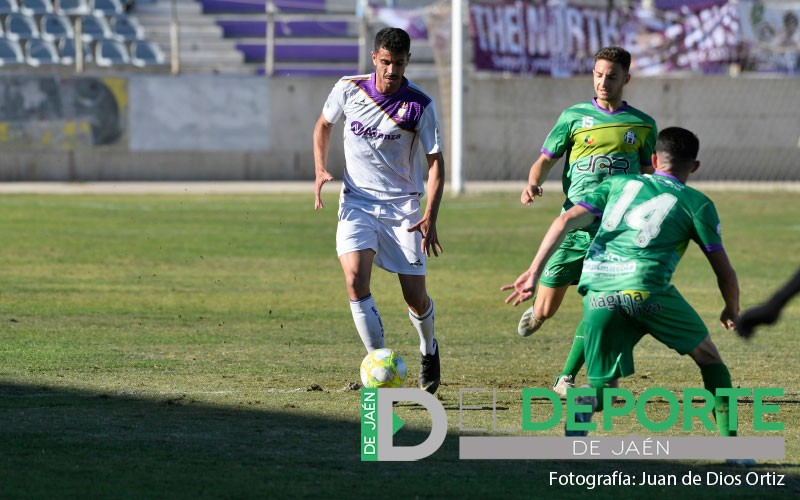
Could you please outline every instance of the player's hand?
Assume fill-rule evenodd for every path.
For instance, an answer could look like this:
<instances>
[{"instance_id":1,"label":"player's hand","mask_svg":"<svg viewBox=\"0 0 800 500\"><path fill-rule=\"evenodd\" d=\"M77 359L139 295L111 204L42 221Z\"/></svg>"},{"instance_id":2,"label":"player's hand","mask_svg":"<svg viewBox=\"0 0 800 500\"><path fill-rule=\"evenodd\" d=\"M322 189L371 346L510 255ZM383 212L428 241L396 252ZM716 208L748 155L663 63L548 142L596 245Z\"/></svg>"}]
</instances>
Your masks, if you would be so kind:
<instances>
[{"instance_id":1,"label":"player's hand","mask_svg":"<svg viewBox=\"0 0 800 500\"><path fill-rule=\"evenodd\" d=\"M429 258L432 250L434 256L438 257L439 253L443 253L443 248L439 240L435 222L433 222L426 216L408 229L407 232L413 232L418 231L422 234L421 249Z\"/></svg>"},{"instance_id":2,"label":"player's hand","mask_svg":"<svg viewBox=\"0 0 800 500\"><path fill-rule=\"evenodd\" d=\"M332 175L326 170L317 171L316 175L315 186L315 210L319 210L325 208L321 198L321 194L322 186L326 183L334 179Z\"/></svg>"},{"instance_id":3,"label":"player's hand","mask_svg":"<svg viewBox=\"0 0 800 500\"><path fill-rule=\"evenodd\" d=\"M531 185L527 185L523 190L521 194L520 200L523 205L531 205L535 197L541 197L543 193L543 189L537 185L533 184Z\"/></svg>"},{"instance_id":4,"label":"player's hand","mask_svg":"<svg viewBox=\"0 0 800 500\"><path fill-rule=\"evenodd\" d=\"M723 327L728 330L736 330L736 326L734 321L737 314L732 312L727 308L725 308L720 315L720 321Z\"/></svg>"},{"instance_id":5,"label":"player's hand","mask_svg":"<svg viewBox=\"0 0 800 500\"><path fill-rule=\"evenodd\" d=\"M532 298L539 278L529 269L520 275L513 284L508 284L501 287L501 291L513 290L511 294L505 299L505 303L511 303L516 306L523 302Z\"/></svg>"},{"instance_id":6,"label":"player's hand","mask_svg":"<svg viewBox=\"0 0 800 500\"><path fill-rule=\"evenodd\" d=\"M755 332L756 327L763 324L772 324L778 321L780 308L774 306L769 303L765 303L747 310L740 316L736 320L737 333L744 338L750 338Z\"/></svg>"}]
</instances>

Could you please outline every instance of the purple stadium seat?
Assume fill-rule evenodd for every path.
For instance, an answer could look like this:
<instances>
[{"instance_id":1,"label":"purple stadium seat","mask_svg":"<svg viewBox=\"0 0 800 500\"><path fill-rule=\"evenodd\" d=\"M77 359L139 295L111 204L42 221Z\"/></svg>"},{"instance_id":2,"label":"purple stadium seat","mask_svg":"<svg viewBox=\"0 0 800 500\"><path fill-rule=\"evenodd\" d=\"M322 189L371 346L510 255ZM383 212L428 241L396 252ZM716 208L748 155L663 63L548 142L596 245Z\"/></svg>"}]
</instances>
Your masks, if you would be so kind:
<instances>
[{"instance_id":1,"label":"purple stadium seat","mask_svg":"<svg viewBox=\"0 0 800 500\"><path fill-rule=\"evenodd\" d=\"M237 20L217 20L217 24L223 29L223 38L235 38L262 37L266 37L266 22L257 20L241 19ZM277 26L281 23L276 23L276 36L277 34Z\"/></svg>"},{"instance_id":2,"label":"purple stadium seat","mask_svg":"<svg viewBox=\"0 0 800 500\"><path fill-rule=\"evenodd\" d=\"M303 44L281 45L275 44L275 61L313 62L358 62L359 48L357 44L345 45L331 45ZM264 62L266 57L266 45L262 43L237 43L236 48L242 52L246 63L257 62Z\"/></svg>"},{"instance_id":3,"label":"purple stadium seat","mask_svg":"<svg viewBox=\"0 0 800 500\"><path fill-rule=\"evenodd\" d=\"M276 22L275 27L275 37L344 37L348 35L348 23L344 21L325 21L321 22L309 21L294 21L290 22ZM239 19L231 20L217 20L218 25L223 29L224 38L266 37L266 22L262 20Z\"/></svg>"},{"instance_id":4,"label":"purple stadium seat","mask_svg":"<svg viewBox=\"0 0 800 500\"><path fill-rule=\"evenodd\" d=\"M266 9L266 0L199 0L203 8L203 13L207 14L228 13L263 13ZM325 0L275 0L277 10L284 12L325 12Z\"/></svg>"},{"instance_id":5,"label":"purple stadium seat","mask_svg":"<svg viewBox=\"0 0 800 500\"><path fill-rule=\"evenodd\" d=\"M284 67L276 68L272 76L289 77L316 77L339 78L343 75L353 75L358 74L358 69L356 65L351 68L343 68L339 66L334 68ZM259 75L266 75L265 67L259 67L255 73Z\"/></svg>"}]
</instances>

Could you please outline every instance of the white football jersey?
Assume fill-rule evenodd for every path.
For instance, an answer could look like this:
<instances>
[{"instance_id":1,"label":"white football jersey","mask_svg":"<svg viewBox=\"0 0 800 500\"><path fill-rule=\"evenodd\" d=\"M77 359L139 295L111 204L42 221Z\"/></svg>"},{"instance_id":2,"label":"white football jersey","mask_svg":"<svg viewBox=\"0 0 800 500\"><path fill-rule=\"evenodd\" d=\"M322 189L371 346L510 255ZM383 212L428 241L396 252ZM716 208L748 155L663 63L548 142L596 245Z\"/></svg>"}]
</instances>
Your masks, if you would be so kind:
<instances>
[{"instance_id":1,"label":"white football jersey","mask_svg":"<svg viewBox=\"0 0 800 500\"><path fill-rule=\"evenodd\" d=\"M412 82L405 78L399 90L392 95L384 95L377 90L375 84L375 73L344 77L337 82L324 105L323 114L327 121L334 124L344 115L344 147L346 164L343 179L343 193L345 197L373 201L398 201L412 197L421 198L424 194L423 169L428 167L419 153L432 154L443 151L434 102L428 95Z\"/></svg>"}]
</instances>

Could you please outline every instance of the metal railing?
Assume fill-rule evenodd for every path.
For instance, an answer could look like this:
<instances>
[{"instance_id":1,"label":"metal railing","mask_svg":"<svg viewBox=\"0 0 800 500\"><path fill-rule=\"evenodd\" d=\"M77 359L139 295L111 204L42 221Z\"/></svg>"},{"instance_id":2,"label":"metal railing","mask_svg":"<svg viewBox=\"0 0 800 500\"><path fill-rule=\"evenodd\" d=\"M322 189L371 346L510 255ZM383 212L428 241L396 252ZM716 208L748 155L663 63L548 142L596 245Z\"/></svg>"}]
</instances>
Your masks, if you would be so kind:
<instances>
[{"instance_id":1,"label":"metal railing","mask_svg":"<svg viewBox=\"0 0 800 500\"><path fill-rule=\"evenodd\" d=\"M353 20L353 15L335 15L327 14L323 15L290 13L278 11L274 0L266 0L266 13L267 17L266 32L265 74L273 77L275 70L275 22L308 21L349 21ZM361 73L366 71L368 61L366 52L368 33L369 28L366 13L366 0L358 0L354 14L358 23L358 45L359 49L358 62L358 68Z\"/></svg>"}]
</instances>

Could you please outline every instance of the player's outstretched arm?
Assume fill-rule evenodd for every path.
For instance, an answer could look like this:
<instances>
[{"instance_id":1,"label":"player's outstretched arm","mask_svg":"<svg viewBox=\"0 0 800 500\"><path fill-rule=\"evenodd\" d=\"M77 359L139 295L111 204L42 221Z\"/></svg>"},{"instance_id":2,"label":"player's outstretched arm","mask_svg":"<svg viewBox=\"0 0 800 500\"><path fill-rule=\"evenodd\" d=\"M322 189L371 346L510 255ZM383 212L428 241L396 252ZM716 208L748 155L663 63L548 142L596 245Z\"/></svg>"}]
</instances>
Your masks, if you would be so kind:
<instances>
[{"instance_id":1,"label":"player's outstretched arm","mask_svg":"<svg viewBox=\"0 0 800 500\"><path fill-rule=\"evenodd\" d=\"M327 121L323 114L321 114L314 128L313 135L313 149L315 165L315 211L324 208L321 196L322 186L327 182L333 180L333 176L327 171L327 164L331 135L333 124Z\"/></svg>"},{"instance_id":2,"label":"player's outstretched arm","mask_svg":"<svg viewBox=\"0 0 800 500\"><path fill-rule=\"evenodd\" d=\"M426 155L429 169L427 188L427 200L425 212L422 219L408 229L409 232L420 231L422 235L421 250L429 257L432 251L434 255L438 257L439 253L443 252L443 248L439 240L436 223L441 202L443 196L445 180L445 168L443 154L440 152Z\"/></svg>"},{"instance_id":3,"label":"player's outstretched arm","mask_svg":"<svg viewBox=\"0 0 800 500\"><path fill-rule=\"evenodd\" d=\"M731 330L735 330L734 319L739 315L739 297L740 293L737 276L724 249L705 254L716 276L719 289L725 304L725 306L720 316L720 320L724 328Z\"/></svg>"},{"instance_id":4,"label":"player's outstretched arm","mask_svg":"<svg viewBox=\"0 0 800 500\"><path fill-rule=\"evenodd\" d=\"M736 320L737 330L741 336L748 338L753 335L757 326L764 324L772 324L777 321L783 308L800 290L800 270L798 270L790 280L778 290L773 295L767 302L748 309Z\"/></svg>"},{"instance_id":5,"label":"player's outstretched arm","mask_svg":"<svg viewBox=\"0 0 800 500\"><path fill-rule=\"evenodd\" d=\"M515 306L533 297L536 286L546 263L563 241L567 233L573 230L588 226L595 220L596 216L586 208L580 205L575 205L555 219L546 233L528 270L522 273L513 283L502 286L501 291L513 290L505 300L506 303L511 303Z\"/></svg>"},{"instance_id":6,"label":"player's outstretched arm","mask_svg":"<svg viewBox=\"0 0 800 500\"><path fill-rule=\"evenodd\" d=\"M535 197L542 196L543 192L541 185L544 182L552 168L558 160L558 158L551 158L545 154L541 154L539 158L531 166L528 179L528 183L521 193L520 201L524 205L531 205Z\"/></svg>"}]
</instances>

